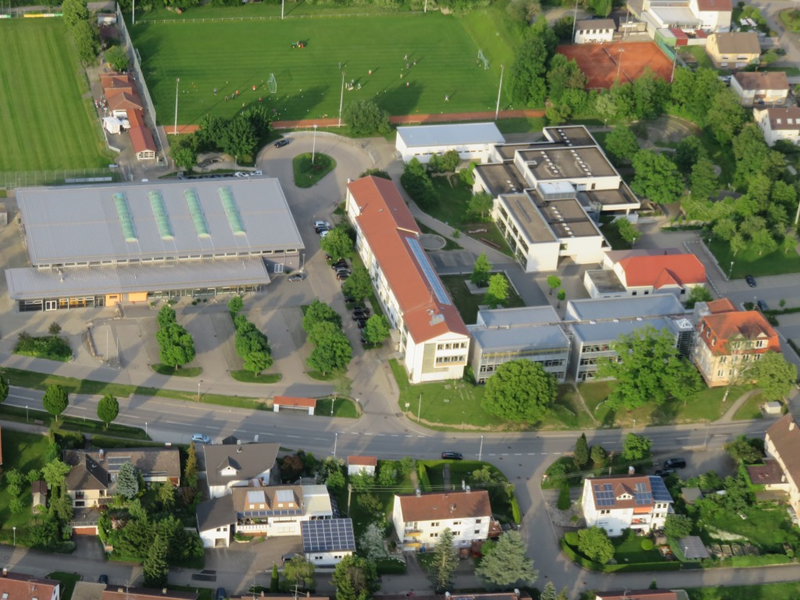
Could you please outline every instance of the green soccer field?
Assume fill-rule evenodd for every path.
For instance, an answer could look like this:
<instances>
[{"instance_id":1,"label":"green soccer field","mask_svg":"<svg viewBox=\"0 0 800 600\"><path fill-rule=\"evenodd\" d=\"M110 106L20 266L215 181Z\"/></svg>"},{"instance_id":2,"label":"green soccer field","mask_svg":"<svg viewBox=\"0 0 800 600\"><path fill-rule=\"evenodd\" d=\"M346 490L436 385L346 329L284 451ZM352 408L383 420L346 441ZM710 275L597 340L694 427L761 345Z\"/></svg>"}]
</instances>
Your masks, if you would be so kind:
<instances>
[{"instance_id":1,"label":"green soccer field","mask_svg":"<svg viewBox=\"0 0 800 600\"><path fill-rule=\"evenodd\" d=\"M82 97L87 88L75 52L66 37L66 27L60 19L0 19L0 172L94 168L108 165L110 157L105 153L98 122L90 110L90 100Z\"/></svg>"},{"instance_id":2,"label":"green soccer field","mask_svg":"<svg viewBox=\"0 0 800 600\"><path fill-rule=\"evenodd\" d=\"M180 78L178 124L197 123L205 113L228 117L262 97L264 105L277 111L277 119L337 118L343 70L356 89L344 92L344 106L355 100L374 99L392 115L495 110L499 77L494 68L487 70L476 64L478 48L456 17L432 13L426 15L397 14L378 16L294 19L282 21L244 21L140 23L131 29L134 42L142 57L144 74L161 124L172 124L174 117L176 78ZM271 73L275 74L278 90L271 95L266 84ZM306 48L291 48L296 41L304 41ZM239 89L239 98L224 100Z\"/></svg>"}]
</instances>

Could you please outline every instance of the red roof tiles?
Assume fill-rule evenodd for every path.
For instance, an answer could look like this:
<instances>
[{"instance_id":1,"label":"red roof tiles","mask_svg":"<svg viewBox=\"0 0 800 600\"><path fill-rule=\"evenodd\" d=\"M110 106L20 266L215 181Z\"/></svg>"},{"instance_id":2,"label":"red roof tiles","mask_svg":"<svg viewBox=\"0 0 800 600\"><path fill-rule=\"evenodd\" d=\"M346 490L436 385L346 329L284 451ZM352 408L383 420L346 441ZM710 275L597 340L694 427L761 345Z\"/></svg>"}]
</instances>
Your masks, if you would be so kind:
<instances>
[{"instance_id":1,"label":"red roof tiles","mask_svg":"<svg viewBox=\"0 0 800 600\"><path fill-rule=\"evenodd\" d=\"M308 408L316 407L316 399L310 398L279 396L275 396L273 399L273 405L285 406L304 407Z\"/></svg>"},{"instance_id":2,"label":"red roof tiles","mask_svg":"<svg viewBox=\"0 0 800 600\"><path fill-rule=\"evenodd\" d=\"M733 339L751 341L763 340L767 343L761 348L735 348L736 353L762 354L768 351L780 351L780 343L777 334L760 311L733 311L708 315L702 318L699 326L701 338L714 355L727 355L735 353L729 346L729 342Z\"/></svg>"},{"instance_id":3,"label":"red roof tiles","mask_svg":"<svg viewBox=\"0 0 800 600\"><path fill-rule=\"evenodd\" d=\"M377 457L371 456L348 456L347 461L348 466L377 466Z\"/></svg>"},{"instance_id":4,"label":"red roof tiles","mask_svg":"<svg viewBox=\"0 0 800 600\"><path fill-rule=\"evenodd\" d=\"M694 254L670 254L666 255L633 256L618 261L624 273L627 287L647 287L651 286L658 289L667 285L676 285L682 287L695 284L702 284L706 282L705 268Z\"/></svg>"},{"instance_id":5,"label":"red roof tiles","mask_svg":"<svg viewBox=\"0 0 800 600\"><path fill-rule=\"evenodd\" d=\"M711 301L707 303L708 310L713 314L723 313L736 311L736 308L732 302L727 298L722 298L717 300Z\"/></svg>"},{"instance_id":6,"label":"red roof tiles","mask_svg":"<svg viewBox=\"0 0 800 600\"><path fill-rule=\"evenodd\" d=\"M491 518L492 512L488 493L485 489L479 491L424 494L419 496L413 495L399 495L395 497L395 502L399 501L404 521L409 522L429 521L440 519L475 518L484 517Z\"/></svg>"},{"instance_id":7,"label":"red roof tiles","mask_svg":"<svg viewBox=\"0 0 800 600\"><path fill-rule=\"evenodd\" d=\"M699 11L708 12L725 12L732 11L732 0L697 0L698 7Z\"/></svg>"}]
</instances>

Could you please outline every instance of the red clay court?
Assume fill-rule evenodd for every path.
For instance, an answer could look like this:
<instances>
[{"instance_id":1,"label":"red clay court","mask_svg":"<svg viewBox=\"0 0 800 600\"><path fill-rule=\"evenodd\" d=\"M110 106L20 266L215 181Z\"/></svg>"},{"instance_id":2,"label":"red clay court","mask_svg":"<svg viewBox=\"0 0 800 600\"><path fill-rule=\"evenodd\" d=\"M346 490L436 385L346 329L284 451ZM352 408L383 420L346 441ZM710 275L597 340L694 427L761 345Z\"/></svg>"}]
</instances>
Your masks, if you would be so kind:
<instances>
[{"instance_id":1,"label":"red clay court","mask_svg":"<svg viewBox=\"0 0 800 600\"><path fill-rule=\"evenodd\" d=\"M621 67L619 77L621 82L631 82L641 76L648 66L655 74L668 81L672 74L673 63L654 42L615 42L600 44L583 44L558 46L557 51L575 61L588 78L588 88L610 88L616 80L621 56Z\"/></svg>"}]
</instances>

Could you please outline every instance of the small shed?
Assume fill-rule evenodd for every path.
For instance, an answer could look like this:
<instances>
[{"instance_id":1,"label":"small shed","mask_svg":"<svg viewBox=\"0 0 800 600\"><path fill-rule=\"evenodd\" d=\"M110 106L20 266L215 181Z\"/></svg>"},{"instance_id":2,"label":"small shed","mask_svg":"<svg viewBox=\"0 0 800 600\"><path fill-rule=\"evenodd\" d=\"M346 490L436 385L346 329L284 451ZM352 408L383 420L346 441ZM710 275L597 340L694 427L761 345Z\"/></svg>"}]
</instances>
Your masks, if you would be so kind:
<instances>
[{"instance_id":1,"label":"small shed","mask_svg":"<svg viewBox=\"0 0 800 600\"><path fill-rule=\"evenodd\" d=\"M377 465L377 457L371 456L348 456L347 461L348 475L355 475L363 473L374 476Z\"/></svg>"},{"instance_id":2,"label":"small shed","mask_svg":"<svg viewBox=\"0 0 800 600\"><path fill-rule=\"evenodd\" d=\"M274 412L280 412L282 409L307 411L308 415L313 416L315 413L316 403L316 399L310 398L291 397L285 396L275 396L273 399L273 408Z\"/></svg>"},{"instance_id":3,"label":"small shed","mask_svg":"<svg viewBox=\"0 0 800 600\"><path fill-rule=\"evenodd\" d=\"M97 14L97 22L98 26L112 25L117 23L117 17L115 13L106 12L102 12Z\"/></svg>"},{"instance_id":4,"label":"small shed","mask_svg":"<svg viewBox=\"0 0 800 600\"><path fill-rule=\"evenodd\" d=\"M685 487L681 488L682 498L686 504L692 505L695 501L703 498L703 494L699 487Z\"/></svg>"},{"instance_id":5,"label":"small shed","mask_svg":"<svg viewBox=\"0 0 800 600\"><path fill-rule=\"evenodd\" d=\"M32 507L34 508L38 506L46 506L48 491L46 483L44 480L38 480L31 483L32 500Z\"/></svg>"},{"instance_id":6,"label":"small shed","mask_svg":"<svg viewBox=\"0 0 800 600\"><path fill-rule=\"evenodd\" d=\"M686 559L704 559L710 557L708 550L705 547L702 540L699 536L688 536L680 539L680 547Z\"/></svg>"},{"instance_id":7,"label":"small shed","mask_svg":"<svg viewBox=\"0 0 800 600\"><path fill-rule=\"evenodd\" d=\"M764 404L764 412L769 415L781 415L783 406L780 402L775 401L771 401Z\"/></svg>"},{"instance_id":8,"label":"small shed","mask_svg":"<svg viewBox=\"0 0 800 600\"><path fill-rule=\"evenodd\" d=\"M112 116L108 116L103 118L103 128L107 131L112 134L119 134L122 129L122 125L121 121L117 118Z\"/></svg>"}]
</instances>

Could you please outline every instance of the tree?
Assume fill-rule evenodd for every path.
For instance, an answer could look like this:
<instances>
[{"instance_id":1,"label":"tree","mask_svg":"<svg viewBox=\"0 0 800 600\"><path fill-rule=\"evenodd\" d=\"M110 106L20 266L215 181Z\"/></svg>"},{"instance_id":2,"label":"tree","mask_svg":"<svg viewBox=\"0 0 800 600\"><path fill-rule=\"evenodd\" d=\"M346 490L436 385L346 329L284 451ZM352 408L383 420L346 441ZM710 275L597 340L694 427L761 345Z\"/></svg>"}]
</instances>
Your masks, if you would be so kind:
<instances>
[{"instance_id":1,"label":"tree","mask_svg":"<svg viewBox=\"0 0 800 600\"><path fill-rule=\"evenodd\" d=\"M336 600L369 600L379 588L378 578L376 568L373 562L361 557L351 555L343 558L336 566L332 577L332 581L336 589Z\"/></svg>"},{"instance_id":2,"label":"tree","mask_svg":"<svg viewBox=\"0 0 800 600\"><path fill-rule=\"evenodd\" d=\"M340 330L333 333L327 332L317 337L316 346L312 351L308 360L308 364L314 369L320 372L324 375L336 371L344 371L352 358L352 348L348 339ZM318 331L324 324L320 324L312 332Z\"/></svg>"},{"instance_id":3,"label":"tree","mask_svg":"<svg viewBox=\"0 0 800 600\"><path fill-rule=\"evenodd\" d=\"M234 157L236 163L241 158L246 160L251 158L255 151L257 142L257 136L253 126L249 119L243 115L239 114L228 122L223 131L220 143L223 151L227 154Z\"/></svg>"},{"instance_id":4,"label":"tree","mask_svg":"<svg viewBox=\"0 0 800 600\"><path fill-rule=\"evenodd\" d=\"M116 398L110 394L106 394L100 400L97 407L97 414L99 419L105 424L105 428L108 429L108 425L115 420L119 412L119 404Z\"/></svg>"},{"instance_id":5,"label":"tree","mask_svg":"<svg viewBox=\"0 0 800 600\"><path fill-rule=\"evenodd\" d=\"M717 195L719 188L718 178L713 163L707 158L701 157L691 169L689 180L689 184L692 196L702 199L707 199Z\"/></svg>"},{"instance_id":6,"label":"tree","mask_svg":"<svg viewBox=\"0 0 800 600\"><path fill-rule=\"evenodd\" d=\"M100 47L96 30L92 26L89 22L84 20L77 23L71 30L72 36L75 42L80 59L84 65L88 65L94 62L98 55Z\"/></svg>"},{"instance_id":7,"label":"tree","mask_svg":"<svg viewBox=\"0 0 800 600\"><path fill-rule=\"evenodd\" d=\"M757 385L761 390L765 399L770 400L778 400L787 396L796 382L798 374L797 368L794 364L787 362L780 352L769 351L762 355L760 360L755 361L747 372L747 376L755 380Z\"/></svg>"},{"instance_id":8,"label":"tree","mask_svg":"<svg viewBox=\"0 0 800 600\"><path fill-rule=\"evenodd\" d=\"M522 421L532 423L541 421L549 412L556 395L557 385L553 375L546 372L540 363L522 359L503 363L487 381L481 406L489 413L510 421Z\"/></svg>"},{"instance_id":9,"label":"tree","mask_svg":"<svg viewBox=\"0 0 800 600\"><path fill-rule=\"evenodd\" d=\"M513 0L506 7L507 13L516 21L522 22L526 25L529 25L533 19L537 17L541 11L541 6L538 0Z\"/></svg>"},{"instance_id":10,"label":"tree","mask_svg":"<svg viewBox=\"0 0 800 600\"><path fill-rule=\"evenodd\" d=\"M691 519L683 515L673 514L668 514L665 521L664 529L665 535L669 538L680 539L691 535L693 524Z\"/></svg>"},{"instance_id":11,"label":"tree","mask_svg":"<svg viewBox=\"0 0 800 600\"><path fill-rule=\"evenodd\" d=\"M233 296L229 301L227 305L229 311L232 315L236 315L242 311L243 307L243 299L239 296Z\"/></svg>"},{"instance_id":12,"label":"tree","mask_svg":"<svg viewBox=\"0 0 800 600\"><path fill-rule=\"evenodd\" d=\"M104 58L107 64L115 71L122 72L127 70L129 63L128 55L123 48L117 45L114 45L104 52Z\"/></svg>"},{"instance_id":13,"label":"tree","mask_svg":"<svg viewBox=\"0 0 800 600\"><path fill-rule=\"evenodd\" d=\"M490 274L492 267L491 263L488 260L485 253L481 253L476 260L471 277L470 278L471 282L478 287L485 287L488 283Z\"/></svg>"},{"instance_id":14,"label":"tree","mask_svg":"<svg viewBox=\"0 0 800 600\"><path fill-rule=\"evenodd\" d=\"M641 232L625 217L619 217L614 223L620 236L625 241L633 248L636 241L641 236Z\"/></svg>"},{"instance_id":15,"label":"tree","mask_svg":"<svg viewBox=\"0 0 800 600\"><path fill-rule=\"evenodd\" d=\"M278 569L277 564L273 563L273 565L270 582L270 590L269 588L270 593L279 593L279 584L280 582Z\"/></svg>"},{"instance_id":16,"label":"tree","mask_svg":"<svg viewBox=\"0 0 800 600\"><path fill-rule=\"evenodd\" d=\"M558 308L560 308L561 304L566 298L566 290L563 289L559 289L557 296L558 304Z\"/></svg>"},{"instance_id":17,"label":"tree","mask_svg":"<svg viewBox=\"0 0 800 600\"><path fill-rule=\"evenodd\" d=\"M385 179L390 180L392 179L390 174L382 169L376 168L368 169L360 174L359 177L360 178L371 176Z\"/></svg>"},{"instance_id":18,"label":"tree","mask_svg":"<svg viewBox=\"0 0 800 600\"><path fill-rule=\"evenodd\" d=\"M604 448L600 445L596 445L591 448L591 458L594 465L601 465L605 462L607 454Z\"/></svg>"},{"instance_id":19,"label":"tree","mask_svg":"<svg viewBox=\"0 0 800 600\"><path fill-rule=\"evenodd\" d=\"M442 593L448 590L452 584L454 572L458 564L458 555L453 543L453 534L449 528L445 528L440 534L433 552L433 558L430 562L428 568L428 576L436 593Z\"/></svg>"},{"instance_id":20,"label":"tree","mask_svg":"<svg viewBox=\"0 0 800 600\"><path fill-rule=\"evenodd\" d=\"M364 532L358 540L358 547L359 553L369 560L376 561L386 558L388 555L384 546L384 529L381 523L377 522L372 522L366 528Z\"/></svg>"},{"instance_id":21,"label":"tree","mask_svg":"<svg viewBox=\"0 0 800 600\"><path fill-rule=\"evenodd\" d=\"M728 145L749 119L749 117L742 106L739 97L731 90L726 88L717 93L714 98L707 114L707 124L717 141L723 145Z\"/></svg>"},{"instance_id":22,"label":"tree","mask_svg":"<svg viewBox=\"0 0 800 600\"><path fill-rule=\"evenodd\" d=\"M72 468L57 458L46 463L42 469L42 477L50 490L63 486L67 475Z\"/></svg>"},{"instance_id":23,"label":"tree","mask_svg":"<svg viewBox=\"0 0 800 600\"><path fill-rule=\"evenodd\" d=\"M348 105L344 111L343 117L351 133L357 136L366 136L376 134L388 134L391 130L388 112L384 111L374 101L355 101Z\"/></svg>"},{"instance_id":24,"label":"tree","mask_svg":"<svg viewBox=\"0 0 800 600\"><path fill-rule=\"evenodd\" d=\"M8 398L10 388L8 379L6 377L0 376L0 403L4 402Z\"/></svg>"},{"instance_id":25,"label":"tree","mask_svg":"<svg viewBox=\"0 0 800 600\"><path fill-rule=\"evenodd\" d=\"M157 494L157 499L165 510L170 510L175 504L175 488L171 483L167 482L168 483L163 483L158 487Z\"/></svg>"},{"instance_id":26,"label":"tree","mask_svg":"<svg viewBox=\"0 0 800 600\"><path fill-rule=\"evenodd\" d=\"M608 134L605 140L605 148L613 162L617 164L624 162L630 162L640 149L636 137L630 128L626 125L618 125Z\"/></svg>"},{"instance_id":27,"label":"tree","mask_svg":"<svg viewBox=\"0 0 800 600\"><path fill-rule=\"evenodd\" d=\"M579 530L578 533L579 540L578 549L582 554L594 562L604 565L610 561L614 554L614 547L609 539L605 530L599 527L590 527L590 528Z\"/></svg>"},{"instance_id":28,"label":"tree","mask_svg":"<svg viewBox=\"0 0 800 600\"><path fill-rule=\"evenodd\" d=\"M361 265L356 265L351 274L342 287L344 294L350 296L359 301L369 296L372 292L372 280L366 268Z\"/></svg>"},{"instance_id":29,"label":"tree","mask_svg":"<svg viewBox=\"0 0 800 600\"><path fill-rule=\"evenodd\" d=\"M42 400L45 410L56 418L57 422L60 416L68 406L68 394L64 387L58 384L54 384L47 387Z\"/></svg>"},{"instance_id":30,"label":"tree","mask_svg":"<svg viewBox=\"0 0 800 600\"><path fill-rule=\"evenodd\" d=\"M334 324L337 329L341 329L342 325L341 317L332 307L316 299L308 306L301 325L308 335L312 331L315 325L321 322L329 322Z\"/></svg>"},{"instance_id":31,"label":"tree","mask_svg":"<svg viewBox=\"0 0 800 600\"><path fill-rule=\"evenodd\" d=\"M308 588L313 584L315 572L315 565L311 562L301 555L295 555L291 560L284 564L283 571L283 575L285 580L302 586Z\"/></svg>"},{"instance_id":32,"label":"tree","mask_svg":"<svg viewBox=\"0 0 800 600\"><path fill-rule=\"evenodd\" d=\"M536 35L529 29L522 43L517 49L509 75L508 91L514 103L528 107L539 107L544 105L547 93L545 76L547 71L547 63L550 55L544 38Z\"/></svg>"},{"instance_id":33,"label":"tree","mask_svg":"<svg viewBox=\"0 0 800 600\"><path fill-rule=\"evenodd\" d=\"M329 231L325 237L320 239L320 247L335 260L338 259L351 256L353 252L353 242L344 227L339 226Z\"/></svg>"},{"instance_id":34,"label":"tree","mask_svg":"<svg viewBox=\"0 0 800 600\"><path fill-rule=\"evenodd\" d=\"M552 581L548 581L542 591L540 595L540 600L557 600L557 591Z\"/></svg>"},{"instance_id":35,"label":"tree","mask_svg":"<svg viewBox=\"0 0 800 600\"><path fill-rule=\"evenodd\" d=\"M692 288L686 301L686 308L694 308L697 302L709 302L713 300L713 297L707 288L701 284Z\"/></svg>"},{"instance_id":36,"label":"tree","mask_svg":"<svg viewBox=\"0 0 800 600\"><path fill-rule=\"evenodd\" d=\"M161 588L166 585L169 572L169 566L167 561L168 549L169 551L168 541L160 535L156 535L150 546L143 564L144 583L147 588Z\"/></svg>"},{"instance_id":37,"label":"tree","mask_svg":"<svg viewBox=\"0 0 800 600\"><path fill-rule=\"evenodd\" d=\"M527 555L527 549L519 533L512 530L501 536L491 551L483 557L479 565L475 570L476 576L494 586L504 588L509 588L517 586L531 586L538 577L538 572L534 568L533 560Z\"/></svg>"},{"instance_id":38,"label":"tree","mask_svg":"<svg viewBox=\"0 0 800 600\"><path fill-rule=\"evenodd\" d=\"M377 478L377 484L384 487L387 487L395 485L397 481L398 471L393 461L386 460L381 463Z\"/></svg>"},{"instance_id":39,"label":"tree","mask_svg":"<svg viewBox=\"0 0 800 600\"><path fill-rule=\"evenodd\" d=\"M461 158L457 150L452 149L445 152L441 160L441 168L446 172L454 172L460 163L461 162Z\"/></svg>"},{"instance_id":40,"label":"tree","mask_svg":"<svg viewBox=\"0 0 800 600\"><path fill-rule=\"evenodd\" d=\"M689 175L693 166L702 158L707 158L707 153L699 137L695 136L687 136L678 143L674 156L674 161L680 172L685 175Z\"/></svg>"},{"instance_id":41,"label":"tree","mask_svg":"<svg viewBox=\"0 0 800 600\"><path fill-rule=\"evenodd\" d=\"M632 88L633 103L634 113L637 119L652 119L662 114L670 96L670 88L668 83L661 78L656 76L654 72L649 67L645 67L643 74L633 81Z\"/></svg>"},{"instance_id":42,"label":"tree","mask_svg":"<svg viewBox=\"0 0 800 600\"><path fill-rule=\"evenodd\" d=\"M436 194L434 190L432 181L425 166L414 156L404 167L404 171L401 177L401 183L403 187L412 199L422 208L429 208L436 199Z\"/></svg>"},{"instance_id":43,"label":"tree","mask_svg":"<svg viewBox=\"0 0 800 600\"><path fill-rule=\"evenodd\" d=\"M577 439L574 450L573 459L576 467L580 468L588 462L589 458L589 449L587 440L585 434L581 434Z\"/></svg>"},{"instance_id":44,"label":"tree","mask_svg":"<svg viewBox=\"0 0 800 600\"><path fill-rule=\"evenodd\" d=\"M611 346L617 356L610 358L604 358L598 361L597 378L616 378L607 401L611 407L637 408L649 403L659 406L671 398L686 401L701 389L701 380L698 372L694 366L682 357L676 348L674 336L666 330L658 331L651 327L644 327L622 336Z\"/></svg>"},{"instance_id":45,"label":"tree","mask_svg":"<svg viewBox=\"0 0 800 600\"><path fill-rule=\"evenodd\" d=\"M89 15L87 0L64 0L61 6L61 10L64 22L69 30L72 30L80 21L88 21Z\"/></svg>"},{"instance_id":46,"label":"tree","mask_svg":"<svg viewBox=\"0 0 800 600\"><path fill-rule=\"evenodd\" d=\"M485 296L486 303L493 309L500 305L504 305L508 297L509 284L505 275L501 273L496 273L489 278L489 283L487 292Z\"/></svg>"},{"instance_id":47,"label":"tree","mask_svg":"<svg viewBox=\"0 0 800 600\"><path fill-rule=\"evenodd\" d=\"M48 330L49 334L53 337L55 337L59 335L62 330L61 326L56 322L54 321L49 325Z\"/></svg>"},{"instance_id":48,"label":"tree","mask_svg":"<svg viewBox=\"0 0 800 600\"><path fill-rule=\"evenodd\" d=\"M185 328L176 322L173 322L158 330L156 334L156 338L160 348L160 359L163 364L176 369L177 369L195 359L195 349L194 342L192 337Z\"/></svg>"},{"instance_id":49,"label":"tree","mask_svg":"<svg viewBox=\"0 0 800 600\"><path fill-rule=\"evenodd\" d=\"M157 323L160 328L165 328L168 324L176 322L176 316L175 312L169 304L165 304L159 311L157 315Z\"/></svg>"},{"instance_id":50,"label":"tree","mask_svg":"<svg viewBox=\"0 0 800 600\"><path fill-rule=\"evenodd\" d=\"M547 75L547 79L549 90L549 98L550 102L556 105L565 104L573 108L572 103L574 90L582 90L586 87L587 81L586 75L582 72L575 60L571 60L562 54L555 54L550 61L550 67Z\"/></svg>"},{"instance_id":51,"label":"tree","mask_svg":"<svg viewBox=\"0 0 800 600\"><path fill-rule=\"evenodd\" d=\"M617 114L617 108L614 99L609 92L598 94L595 103L595 110L599 116L603 118L605 125L611 119L613 119ZM572 25L570 23L570 34L571 36Z\"/></svg>"},{"instance_id":52,"label":"tree","mask_svg":"<svg viewBox=\"0 0 800 600\"><path fill-rule=\"evenodd\" d=\"M194 442L191 442L187 452L187 457L184 468L184 475L183 480L185 485L192 489L196 489L198 484L198 470L196 450Z\"/></svg>"},{"instance_id":53,"label":"tree","mask_svg":"<svg viewBox=\"0 0 800 600\"><path fill-rule=\"evenodd\" d=\"M623 446L622 456L624 460L638 462L646 462L650 460L651 456L651 449L652 441L648 438L630 432L626 437Z\"/></svg>"},{"instance_id":54,"label":"tree","mask_svg":"<svg viewBox=\"0 0 800 600\"><path fill-rule=\"evenodd\" d=\"M363 336L366 341L371 344L376 344L381 342L389 336L390 330L389 323L385 316L375 314L368 319L366 325L363 330Z\"/></svg>"},{"instance_id":55,"label":"tree","mask_svg":"<svg viewBox=\"0 0 800 600\"><path fill-rule=\"evenodd\" d=\"M751 233L750 238L750 244L752 248L758 251L758 255L769 254L775 251L778 247L778 243L774 238L771 232L767 229L759 229Z\"/></svg>"},{"instance_id":56,"label":"tree","mask_svg":"<svg viewBox=\"0 0 800 600\"><path fill-rule=\"evenodd\" d=\"M197 144L195 136L189 136L179 141L175 146L171 148L171 154L176 166L180 167L186 170L190 170L194 168L198 160Z\"/></svg>"},{"instance_id":57,"label":"tree","mask_svg":"<svg viewBox=\"0 0 800 600\"><path fill-rule=\"evenodd\" d=\"M664 155L650 150L641 150L633 156L632 165L636 174L631 186L634 192L644 196L659 204L667 204L678 200L682 194L684 189L683 180L675 164Z\"/></svg>"},{"instance_id":58,"label":"tree","mask_svg":"<svg viewBox=\"0 0 800 600\"><path fill-rule=\"evenodd\" d=\"M747 464L755 464L760 462L763 457L761 450L753 444L753 440L748 439L745 434L737 436L734 441L725 444L724 448L735 461Z\"/></svg>"},{"instance_id":59,"label":"tree","mask_svg":"<svg viewBox=\"0 0 800 600\"><path fill-rule=\"evenodd\" d=\"M120 466L117 476L116 488L118 493L129 500L134 498L139 492L139 482L137 469L129 461Z\"/></svg>"},{"instance_id":60,"label":"tree","mask_svg":"<svg viewBox=\"0 0 800 600\"><path fill-rule=\"evenodd\" d=\"M491 195L486 192L479 192L473 195L469 200L467 212L476 219L483 221L487 220L489 214L493 206L493 199Z\"/></svg>"}]
</instances>

